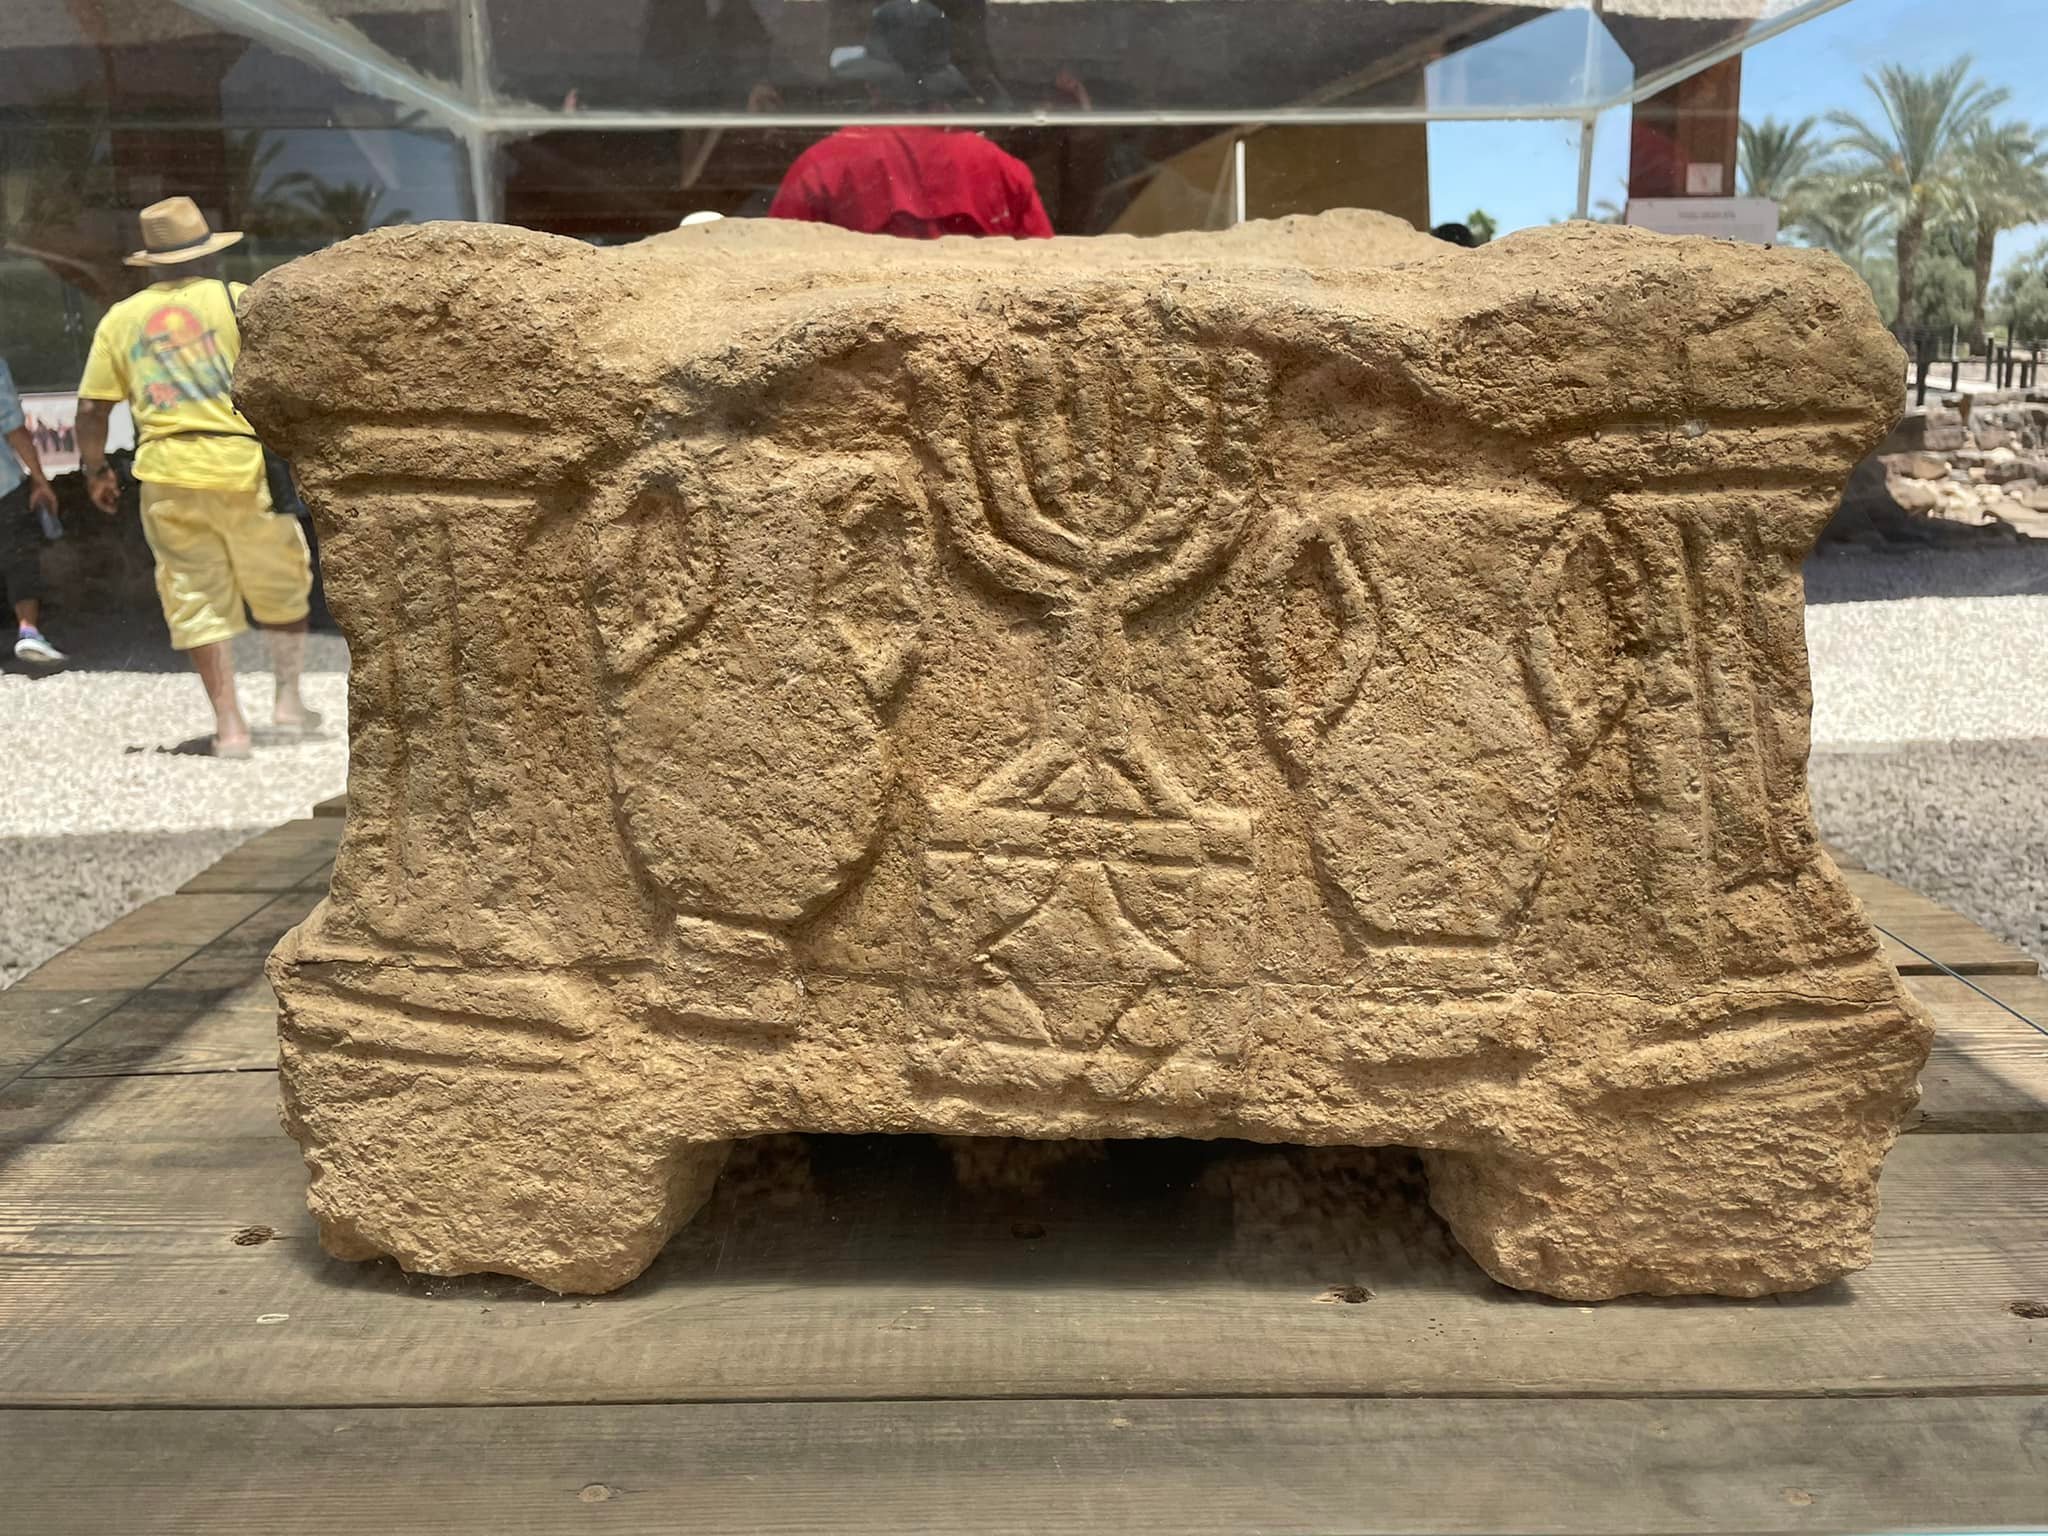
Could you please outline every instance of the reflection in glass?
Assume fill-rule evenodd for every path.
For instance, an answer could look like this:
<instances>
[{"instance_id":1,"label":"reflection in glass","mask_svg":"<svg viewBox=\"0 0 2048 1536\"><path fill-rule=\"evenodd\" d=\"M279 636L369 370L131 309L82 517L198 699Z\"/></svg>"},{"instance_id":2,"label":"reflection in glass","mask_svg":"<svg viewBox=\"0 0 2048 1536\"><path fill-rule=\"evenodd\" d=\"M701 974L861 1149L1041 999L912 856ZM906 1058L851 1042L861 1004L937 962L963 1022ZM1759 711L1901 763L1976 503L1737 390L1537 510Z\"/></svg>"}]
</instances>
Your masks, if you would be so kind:
<instances>
[{"instance_id":1,"label":"reflection in glass","mask_svg":"<svg viewBox=\"0 0 2048 1536\"><path fill-rule=\"evenodd\" d=\"M185 8L139 0L105 0L93 7L34 4L0 30L0 349L26 390L73 389L94 323L104 308L133 290L136 278L120 261L136 244L136 211L166 195L190 195L217 227L243 229L249 238L231 254L231 275L245 280L288 258L377 225L417 218L467 217L472 206L462 149L451 137L391 101L361 93L309 60L276 51L201 13L211 0ZM416 0L322 0L327 12L381 36L424 65L451 24L446 6Z\"/></svg>"},{"instance_id":2,"label":"reflection in glass","mask_svg":"<svg viewBox=\"0 0 2048 1536\"><path fill-rule=\"evenodd\" d=\"M688 213L765 214L794 162L843 123L923 116L927 104L892 100L844 62L868 44L874 0L26 0L16 0L0 36L0 343L35 384L64 381L97 311L129 290L118 256L133 244L135 210L167 194L191 195L219 226L247 229L239 276L363 229L414 219L489 216L601 241L667 230ZM1426 119L1560 116L1578 122L1839 0L1439 0L928 0L947 20L950 61L964 87L937 105L1027 167L1051 226L1062 233L1153 233L1338 205L1372 206L1428 224Z\"/></svg>"},{"instance_id":3,"label":"reflection in glass","mask_svg":"<svg viewBox=\"0 0 2048 1536\"><path fill-rule=\"evenodd\" d=\"M972 90L966 109L1015 116L1156 112L1253 119L1277 111L1581 112L1626 97L1636 78L1740 41L1758 23L1778 24L1839 0L1611 0L1597 17L1588 0L1530 0L1486 5L1440 0L930 0L952 23L954 62ZM865 116L875 105L831 60L862 45L873 7L867 0L606 0L484 0L494 90L504 98L554 109L601 113L664 112ZM1515 33L1514 43L1488 50L1489 42ZM1453 68L1462 54L1487 52Z\"/></svg>"}]
</instances>

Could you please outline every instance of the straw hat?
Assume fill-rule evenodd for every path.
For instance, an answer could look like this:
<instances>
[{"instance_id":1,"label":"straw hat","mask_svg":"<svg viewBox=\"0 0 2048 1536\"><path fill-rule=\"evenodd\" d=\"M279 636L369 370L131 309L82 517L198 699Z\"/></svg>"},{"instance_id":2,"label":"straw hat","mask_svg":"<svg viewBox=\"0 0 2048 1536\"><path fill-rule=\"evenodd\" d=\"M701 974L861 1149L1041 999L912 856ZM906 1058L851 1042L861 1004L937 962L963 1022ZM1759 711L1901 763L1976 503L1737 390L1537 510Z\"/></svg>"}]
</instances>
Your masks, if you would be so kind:
<instances>
[{"instance_id":1,"label":"straw hat","mask_svg":"<svg viewBox=\"0 0 2048 1536\"><path fill-rule=\"evenodd\" d=\"M196 204L189 197L179 196L158 201L141 211L140 220L144 248L124 258L124 264L133 267L166 267L193 261L226 248L244 239L242 231L212 231Z\"/></svg>"}]
</instances>

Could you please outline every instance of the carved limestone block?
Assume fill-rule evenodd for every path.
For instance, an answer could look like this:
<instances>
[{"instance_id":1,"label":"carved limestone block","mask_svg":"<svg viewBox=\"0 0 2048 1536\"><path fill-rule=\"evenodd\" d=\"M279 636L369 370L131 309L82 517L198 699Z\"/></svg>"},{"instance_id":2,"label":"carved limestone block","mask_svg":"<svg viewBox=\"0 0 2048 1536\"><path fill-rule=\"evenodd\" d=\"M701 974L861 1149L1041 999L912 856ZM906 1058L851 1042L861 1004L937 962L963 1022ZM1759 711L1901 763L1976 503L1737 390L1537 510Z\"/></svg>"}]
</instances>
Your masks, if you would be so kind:
<instances>
[{"instance_id":1,"label":"carved limestone block","mask_svg":"<svg viewBox=\"0 0 2048 1536\"><path fill-rule=\"evenodd\" d=\"M1929 1041L1815 835L1808 811L1801 563L1847 475L1897 413L1901 361L1858 282L1832 258L1574 224L1463 252L1356 213L1152 241L898 242L739 220L610 251L511 229L448 225L381 231L272 273L251 294L238 390L267 439L293 457L320 525L330 597L353 647L351 808L329 898L276 952L286 1106L328 1248L436 1273L503 1271L564 1291L601 1291L631 1280L706 1197L731 1139L792 1130L1041 1137L1215 1137L1423 1148L1435 1207L1491 1275L1559 1296L1797 1290L1867 1262L1879 1172Z\"/></svg>"}]
</instances>

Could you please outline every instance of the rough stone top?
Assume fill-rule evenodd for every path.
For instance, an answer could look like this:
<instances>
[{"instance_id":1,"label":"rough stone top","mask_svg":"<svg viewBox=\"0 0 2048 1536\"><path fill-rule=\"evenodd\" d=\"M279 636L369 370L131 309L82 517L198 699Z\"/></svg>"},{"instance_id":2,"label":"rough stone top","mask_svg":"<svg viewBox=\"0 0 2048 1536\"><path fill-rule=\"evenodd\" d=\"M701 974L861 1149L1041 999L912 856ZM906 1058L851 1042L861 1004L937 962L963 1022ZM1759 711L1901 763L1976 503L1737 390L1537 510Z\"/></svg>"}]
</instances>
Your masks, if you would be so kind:
<instances>
[{"instance_id":1,"label":"rough stone top","mask_svg":"<svg viewBox=\"0 0 2048 1536\"><path fill-rule=\"evenodd\" d=\"M887 365L895 355L944 353L960 369L1003 333L1146 328L1368 374L1388 400L1492 439L1616 425L1635 432L1794 421L1853 425L1856 451L1900 409L1902 359L1860 281L1832 255L1579 223L1522 231L1472 251L1434 240L1383 214L1343 211L1156 238L901 241L782 221L727 220L612 249L508 227L446 222L376 231L275 270L252 288L244 326L252 344L236 379L241 402L272 445L293 456L319 447L309 423L334 420L338 401L357 419L493 411L514 422L625 436L653 386L682 417L747 411L823 366L864 353L882 394L901 393ZM888 399L873 399L854 413L893 415ZM1646 367L1644 337L1663 349Z\"/></svg>"}]
</instances>

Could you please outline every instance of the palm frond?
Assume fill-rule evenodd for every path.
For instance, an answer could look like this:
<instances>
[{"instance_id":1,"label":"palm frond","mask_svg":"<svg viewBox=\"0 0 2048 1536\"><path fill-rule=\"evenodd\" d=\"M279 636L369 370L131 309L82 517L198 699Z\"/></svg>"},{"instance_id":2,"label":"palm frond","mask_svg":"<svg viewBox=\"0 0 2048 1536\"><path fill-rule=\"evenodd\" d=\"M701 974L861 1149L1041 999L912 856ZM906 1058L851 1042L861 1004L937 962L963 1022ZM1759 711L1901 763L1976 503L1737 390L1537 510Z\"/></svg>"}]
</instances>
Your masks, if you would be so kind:
<instances>
[{"instance_id":1,"label":"palm frond","mask_svg":"<svg viewBox=\"0 0 2048 1536\"><path fill-rule=\"evenodd\" d=\"M1738 170L1745 195L1783 200L1793 195L1812 174L1824 150L1814 133L1818 119L1810 115L1790 125L1768 116L1759 122L1741 121L1738 127Z\"/></svg>"},{"instance_id":2,"label":"palm frond","mask_svg":"<svg viewBox=\"0 0 2048 1536\"><path fill-rule=\"evenodd\" d=\"M2020 121L1984 122L1970 132L1959 147L1959 199L1969 220L1979 228L1997 231L2048 217L2048 153L2036 128Z\"/></svg>"}]
</instances>

